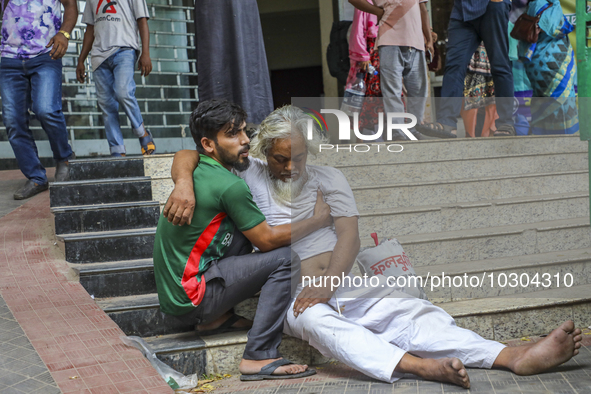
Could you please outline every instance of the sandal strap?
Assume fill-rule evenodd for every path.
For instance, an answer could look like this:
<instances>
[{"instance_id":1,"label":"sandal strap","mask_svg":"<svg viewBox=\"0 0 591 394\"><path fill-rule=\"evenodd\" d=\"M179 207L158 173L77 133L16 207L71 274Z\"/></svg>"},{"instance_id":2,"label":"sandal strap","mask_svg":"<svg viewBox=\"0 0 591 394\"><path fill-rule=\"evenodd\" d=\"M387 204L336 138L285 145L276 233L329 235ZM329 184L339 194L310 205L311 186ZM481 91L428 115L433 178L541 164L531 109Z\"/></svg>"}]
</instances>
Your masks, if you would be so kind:
<instances>
[{"instance_id":1,"label":"sandal strap","mask_svg":"<svg viewBox=\"0 0 591 394\"><path fill-rule=\"evenodd\" d=\"M261 368L259 375L270 375L278 368L285 365L293 364L292 362L286 359L282 358L280 359L275 361L268 364Z\"/></svg>"}]
</instances>

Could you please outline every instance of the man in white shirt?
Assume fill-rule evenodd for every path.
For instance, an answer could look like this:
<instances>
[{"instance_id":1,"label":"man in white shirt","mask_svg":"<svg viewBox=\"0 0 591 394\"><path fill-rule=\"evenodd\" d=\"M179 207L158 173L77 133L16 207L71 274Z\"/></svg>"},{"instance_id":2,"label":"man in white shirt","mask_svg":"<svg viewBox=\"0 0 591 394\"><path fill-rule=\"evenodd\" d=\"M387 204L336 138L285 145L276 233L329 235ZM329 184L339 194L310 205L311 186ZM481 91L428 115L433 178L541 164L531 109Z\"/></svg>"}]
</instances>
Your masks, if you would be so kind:
<instances>
[{"instance_id":1,"label":"man in white shirt","mask_svg":"<svg viewBox=\"0 0 591 394\"><path fill-rule=\"evenodd\" d=\"M299 285L286 319L285 332L308 342L326 356L334 358L374 378L392 383L408 372L430 380L448 382L469 389L470 383L465 366L483 368L507 368L520 375L536 374L563 363L578 353L581 346L581 331L570 321L565 322L537 344L509 348L497 342L484 339L472 331L458 327L448 313L425 300L410 297L394 288L341 286L334 292L331 288ZM306 164L308 153L315 154L322 139L316 135L311 141L306 139L307 116L298 107L286 106L275 111L263 121L253 142L252 155L267 160L253 159L248 170L238 173L248 184L255 202L272 226L302 220L312 215L317 194L321 191L334 219L334 227L321 229L292 244L293 250L301 257L301 277L329 277L349 274L360 246L357 222L359 216L352 191L342 173L334 168ZM183 224L185 217L192 217L194 205L193 172L199 162L196 151L179 151L175 157L171 173L176 186L163 212L174 224Z\"/></svg>"}]
</instances>

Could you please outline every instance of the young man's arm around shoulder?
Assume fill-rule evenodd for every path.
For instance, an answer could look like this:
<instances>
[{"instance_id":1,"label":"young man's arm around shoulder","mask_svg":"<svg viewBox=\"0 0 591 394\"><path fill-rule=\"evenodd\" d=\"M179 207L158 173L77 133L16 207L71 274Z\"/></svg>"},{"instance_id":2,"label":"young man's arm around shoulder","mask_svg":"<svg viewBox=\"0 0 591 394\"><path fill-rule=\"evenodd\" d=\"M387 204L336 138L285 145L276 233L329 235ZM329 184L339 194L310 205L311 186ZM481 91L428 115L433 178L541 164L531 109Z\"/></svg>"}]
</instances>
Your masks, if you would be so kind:
<instances>
[{"instance_id":1,"label":"young man's arm around shoulder","mask_svg":"<svg viewBox=\"0 0 591 394\"><path fill-rule=\"evenodd\" d=\"M265 221L251 229L244 231L244 235L262 252L271 250L291 244L292 240L297 240L323 227L329 226L332 222L330 215L330 207L322 200L322 194L319 191L313 217L294 224L286 224L272 227ZM199 155L197 151L187 150L176 152L171 170L172 177L175 187L163 210L163 215L175 225L190 224L195 207L195 198L193 184L193 173L199 162Z\"/></svg>"}]
</instances>

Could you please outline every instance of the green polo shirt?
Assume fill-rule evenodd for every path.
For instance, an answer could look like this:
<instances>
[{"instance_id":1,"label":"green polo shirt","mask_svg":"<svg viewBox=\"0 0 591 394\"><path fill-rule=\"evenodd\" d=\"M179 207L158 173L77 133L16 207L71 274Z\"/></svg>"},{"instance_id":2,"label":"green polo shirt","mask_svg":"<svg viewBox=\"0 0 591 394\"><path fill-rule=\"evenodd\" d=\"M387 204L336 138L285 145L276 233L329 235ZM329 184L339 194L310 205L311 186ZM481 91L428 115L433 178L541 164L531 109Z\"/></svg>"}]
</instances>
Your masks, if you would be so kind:
<instances>
[{"instance_id":1,"label":"green polo shirt","mask_svg":"<svg viewBox=\"0 0 591 394\"><path fill-rule=\"evenodd\" d=\"M243 180L229 171L216 161L208 156L200 155L200 162L193 175L196 204L191 225L174 226L161 214L156 233L154 248L154 270L160 305L160 309L167 314L180 315L190 312L202 301L206 286L203 275L213 261L221 259L231 243L235 228L243 232L253 228L266 219L254 202L249 188Z\"/></svg>"}]
</instances>

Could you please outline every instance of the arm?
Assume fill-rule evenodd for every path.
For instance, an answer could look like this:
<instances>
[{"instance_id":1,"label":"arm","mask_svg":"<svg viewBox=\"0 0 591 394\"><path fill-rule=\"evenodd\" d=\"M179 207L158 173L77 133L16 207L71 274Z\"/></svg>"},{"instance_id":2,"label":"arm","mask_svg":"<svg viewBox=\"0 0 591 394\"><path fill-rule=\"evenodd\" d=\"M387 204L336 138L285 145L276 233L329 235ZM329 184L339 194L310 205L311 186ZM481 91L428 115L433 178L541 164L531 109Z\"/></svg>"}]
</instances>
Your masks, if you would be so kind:
<instances>
[{"instance_id":1,"label":"arm","mask_svg":"<svg viewBox=\"0 0 591 394\"><path fill-rule=\"evenodd\" d=\"M178 225L191 224L195 206L195 198L193 186L193 173L199 162L199 153L194 150L181 150L176 153L174 157L171 169L171 175L175 186L163 210L163 215L174 225Z\"/></svg>"},{"instance_id":2,"label":"arm","mask_svg":"<svg viewBox=\"0 0 591 394\"><path fill-rule=\"evenodd\" d=\"M327 269L323 276L330 277L335 276L340 277L350 271L360 248L360 242L358 230L358 217L339 217L334 219L335 227L337 235L337 241ZM334 292L329 288L319 288L308 286L302 290L295 301L293 310L296 317L308 308L320 303L324 303L328 302ZM331 279L326 282L331 284Z\"/></svg>"},{"instance_id":3,"label":"arm","mask_svg":"<svg viewBox=\"0 0 591 394\"><path fill-rule=\"evenodd\" d=\"M171 170L172 180L176 185L164 208L163 215L175 225L190 224L194 212L195 202L193 179L193 173L199 162L199 155L197 151L187 150L181 150L175 154ZM292 240L296 241L316 230L328 226L333 222L330 216L330 207L323 200L321 191L319 191L313 217L296 223L273 227L264 222L249 231L257 241L251 240L245 231L245 236L262 251L266 248L274 249L281 246L289 245ZM276 239L267 239L268 236L273 237L279 237ZM263 247L258 246L259 241Z\"/></svg>"},{"instance_id":4,"label":"arm","mask_svg":"<svg viewBox=\"0 0 591 394\"><path fill-rule=\"evenodd\" d=\"M148 76L152 70L152 65L150 57L149 46L149 30L147 21L147 17L137 19L139 34L141 39L142 45L142 52L138 64L138 68L143 76Z\"/></svg>"},{"instance_id":5,"label":"arm","mask_svg":"<svg viewBox=\"0 0 591 394\"><path fill-rule=\"evenodd\" d=\"M251 242L255 246L262 252L266 252L281 247L286 246L319 229L327 226L331 224L332 220L330 216L330 207L324 202L322 194L319 189L313 216L311 218L300 221L296 223L280 225L272 227L265 221L251 229L243 232L243 233Z\"/></svg>"},{"instance_id":6,"label":"arm","mask_svg":"<svg viewBox=\"0 0 591 394\"><path fill-rule=\"evenodd\" d=\"M434 46L433 39L431 33L430 19L426 5L426 3L420 3L419 5L420 9L422 25L422 29L425 40L425 47L426 51L429 51L433 56L434 52Z\"/></svg>"},{"instance_id":7,"label":"arm","mask_svg":"<svg viewBox=\"0 0 591 394\"><path fill-rule=\"evenodd\" d=\"M384 13L383 9L374 5L370 3L366 0L349 0L349 3L359 10L365 12L376 15L378 18L378 22L380 21Z\"/></svg>"},{"instance_id":8,"label":"arm","mask_svg":"<svg viewBox=\"0 0 591 394\"><path fill-rule=\"evenodd\" d=\"M86 76L85 67L84 63L88 56L92 48L94 40L94 25L87 25L83 40L83 44L81 50L78 60L76 71L77 80L81 83L84 83Z\"/></svg>"},{"instance_id":9,"label":"arm","mask_svg":"<svg viewBox=\"0 0 591 394\"><path fill-rule=\"evenodd\" d=\"M60 0L64 7L64 13L63 22L60 29L68 33L71 33L76 23L78 15L77 0ZM55 60L63 57L67 50L69 41L64 34L58 32L49 42L46 48L53 47L50 53L51 58Z\"/></svg>"},{"instance_id":10,"label":"arm","mask_svg":"<svg viewBox=\"0 0 591 394\"><path fill-rule=\"evenodd\" d=\"M350 60L358 62L357 65L362 71L367 71L368 65L369 65L370 55L367 50L367 16L368 14L356 9L354 14L349 41L349 56Z\"/></svg>"}]
</instances>

